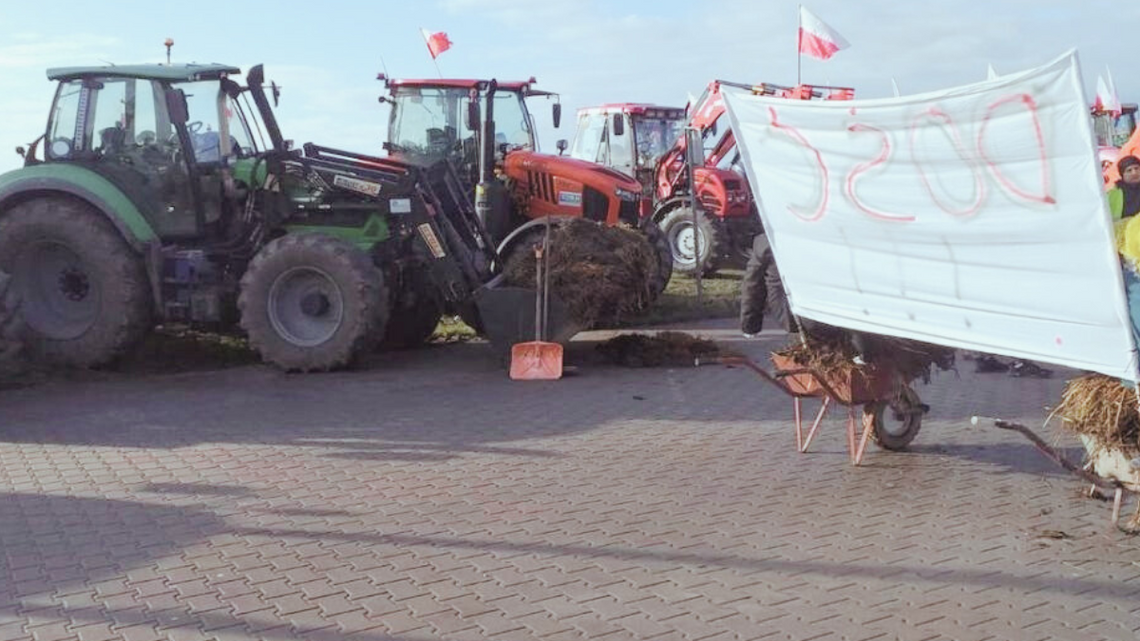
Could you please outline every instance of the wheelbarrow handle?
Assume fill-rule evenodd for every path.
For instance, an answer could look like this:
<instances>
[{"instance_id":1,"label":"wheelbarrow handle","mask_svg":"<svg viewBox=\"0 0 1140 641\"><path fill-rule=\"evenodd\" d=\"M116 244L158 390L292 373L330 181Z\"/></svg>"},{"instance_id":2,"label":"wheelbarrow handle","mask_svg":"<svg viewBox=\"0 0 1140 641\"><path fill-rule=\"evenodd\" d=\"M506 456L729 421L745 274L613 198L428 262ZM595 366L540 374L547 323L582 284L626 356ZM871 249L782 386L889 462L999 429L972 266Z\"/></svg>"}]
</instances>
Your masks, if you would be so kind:
<instances>
[{"instance_id":1,"label":"wheelbarrow handle","mask_svg":"<svg viewBox=\"0 0 1140 641\"><path fill-rule=\"evenodd\" d=\"M1018 432L1028 439L1033 445L1047 457L1063 468L1095 486L1105 489L1119 489L1125 486L1118 481L1103 478L1080 467L1070 461L1054 448L1049 445L1028 427L1017 423L1003 420L995 420L994 425L1000 429Z\"/></svg>"}]
</instances>

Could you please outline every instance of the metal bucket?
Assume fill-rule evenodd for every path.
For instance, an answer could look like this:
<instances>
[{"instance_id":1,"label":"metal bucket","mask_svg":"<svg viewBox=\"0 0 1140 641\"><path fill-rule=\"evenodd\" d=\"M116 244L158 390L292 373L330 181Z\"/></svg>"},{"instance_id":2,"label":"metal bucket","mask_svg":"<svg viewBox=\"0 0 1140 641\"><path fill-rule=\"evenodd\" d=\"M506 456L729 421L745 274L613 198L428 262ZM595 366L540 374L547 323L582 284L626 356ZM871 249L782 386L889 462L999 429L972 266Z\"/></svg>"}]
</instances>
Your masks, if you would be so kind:
<instances>
[{"instance_id":1,"label":"metal bucket","mask_svg":"<svg viewBox=\"0 0 1140 641\"><path fill-rule=\"evenodd\" d=\"M503 285L503 276L499 275L474 292L474 300L480 316L483 333L496 353L503 357L509 357L513 344L535 340L535 308L537 293L535 289ZM582 329L570 316L568 308L553 291L549 293L547 323L543 333L546 341L564 344Z\"/></svg>"}]
</instances>

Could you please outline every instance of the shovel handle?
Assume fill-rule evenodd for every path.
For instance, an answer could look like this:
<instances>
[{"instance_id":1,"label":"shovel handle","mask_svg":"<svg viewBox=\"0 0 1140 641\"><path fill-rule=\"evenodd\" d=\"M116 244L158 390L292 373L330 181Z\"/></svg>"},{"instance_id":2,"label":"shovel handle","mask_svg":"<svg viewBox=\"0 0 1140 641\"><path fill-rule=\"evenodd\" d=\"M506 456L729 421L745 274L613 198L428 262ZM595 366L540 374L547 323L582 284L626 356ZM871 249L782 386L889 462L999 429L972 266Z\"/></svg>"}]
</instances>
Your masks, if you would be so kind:
<instances>
[{"instance_id":1,"label":"shovel handle","mask_svg":"<svg viewBox=\"0 0 1140 641\"><path fill-rule=\"evenodd\" d=\"M538 342L542 340L542 303L543 271L543 247L535 245L536 271L535 313L535 341Z\"/></svg>"}]
</instances>

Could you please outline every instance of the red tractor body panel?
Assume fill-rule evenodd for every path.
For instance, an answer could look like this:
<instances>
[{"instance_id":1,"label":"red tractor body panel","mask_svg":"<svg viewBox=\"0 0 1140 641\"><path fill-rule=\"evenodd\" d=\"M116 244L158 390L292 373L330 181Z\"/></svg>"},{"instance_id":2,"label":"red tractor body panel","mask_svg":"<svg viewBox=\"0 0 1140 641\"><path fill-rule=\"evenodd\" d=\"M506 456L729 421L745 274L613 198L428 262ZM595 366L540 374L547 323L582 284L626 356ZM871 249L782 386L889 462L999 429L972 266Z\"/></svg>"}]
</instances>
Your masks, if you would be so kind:
<instances>
[{"instance_id":1,"label":"red tractor body panel","mask_svg":"<svg viewBox=\"0 0 1140 641\"><path fill-rule=\"evenodd\" d=\"M640 194L640 184L629 176L597 164L571 158L521 150L508 153L503 164L503 171L513 186L513 195L520 214L532 219L548 216L582 217L612 226L622 222L636 226L642 214L640 199L618 198L618 190L635 195Z\"/></svg>"}]
</instances>

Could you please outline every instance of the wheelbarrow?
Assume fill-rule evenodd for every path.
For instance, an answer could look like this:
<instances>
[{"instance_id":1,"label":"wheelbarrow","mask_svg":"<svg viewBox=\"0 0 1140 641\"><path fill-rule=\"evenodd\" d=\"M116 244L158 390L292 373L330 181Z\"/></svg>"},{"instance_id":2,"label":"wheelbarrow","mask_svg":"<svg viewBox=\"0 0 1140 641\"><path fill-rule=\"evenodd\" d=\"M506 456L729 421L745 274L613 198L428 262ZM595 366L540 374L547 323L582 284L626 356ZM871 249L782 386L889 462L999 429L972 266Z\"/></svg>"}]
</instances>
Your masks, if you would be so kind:
<instances>
[{"instance_id":1,"label":"wheelbarrow","mask_svg":"<svg viewBox=\"0 0 1140 641\"><path fill-rule=\"evenodd\" d=\"M848 452L853 465L861 464L868 442L873 439L886 450L903 450L914 439L921 427L923 416L929 409L899 373L891 368L870 363L843 373L827 373L797 364L789 357L774 353L771 357L775 370L771 373L751 360L741 356L717 357L714 362L748 368L792 398L797 450L801 453L806 453L824 418L833 404L845 407L847 415L846 427ZM820 407L805 435L802 402L807 398L821 399ZM856 412L858 408L862 430L859 436L856 429Z\"/></svg>"},{"instance_id":2,"label":"wheelbarrow","mask_svg":"<svg viewBox=\"0 0 1140 641\"><path fill-rule=\"evenodd\" d=\"M1055 448L1051 446L1029 428L1018 423L999 419L992 419L996 428L1017 432L1029 440L1040 452L1060 466L1090 484L1089 495L1093 496L1101 492L1111 493L1113 504L1111 516L1111 525L1128 534L1140 534L1140 504L1138 504L1136 513L1124 527L1119 522L1124 493L1140 494L1140 458L1131 459L1118 449L1107 446L1094 437L1081 434L1080 439L1088 455L1087 465L1079 466L1070 461ZM981 417L973 416L970 423L977 425Z\"/></svg>"}]
</instances>

